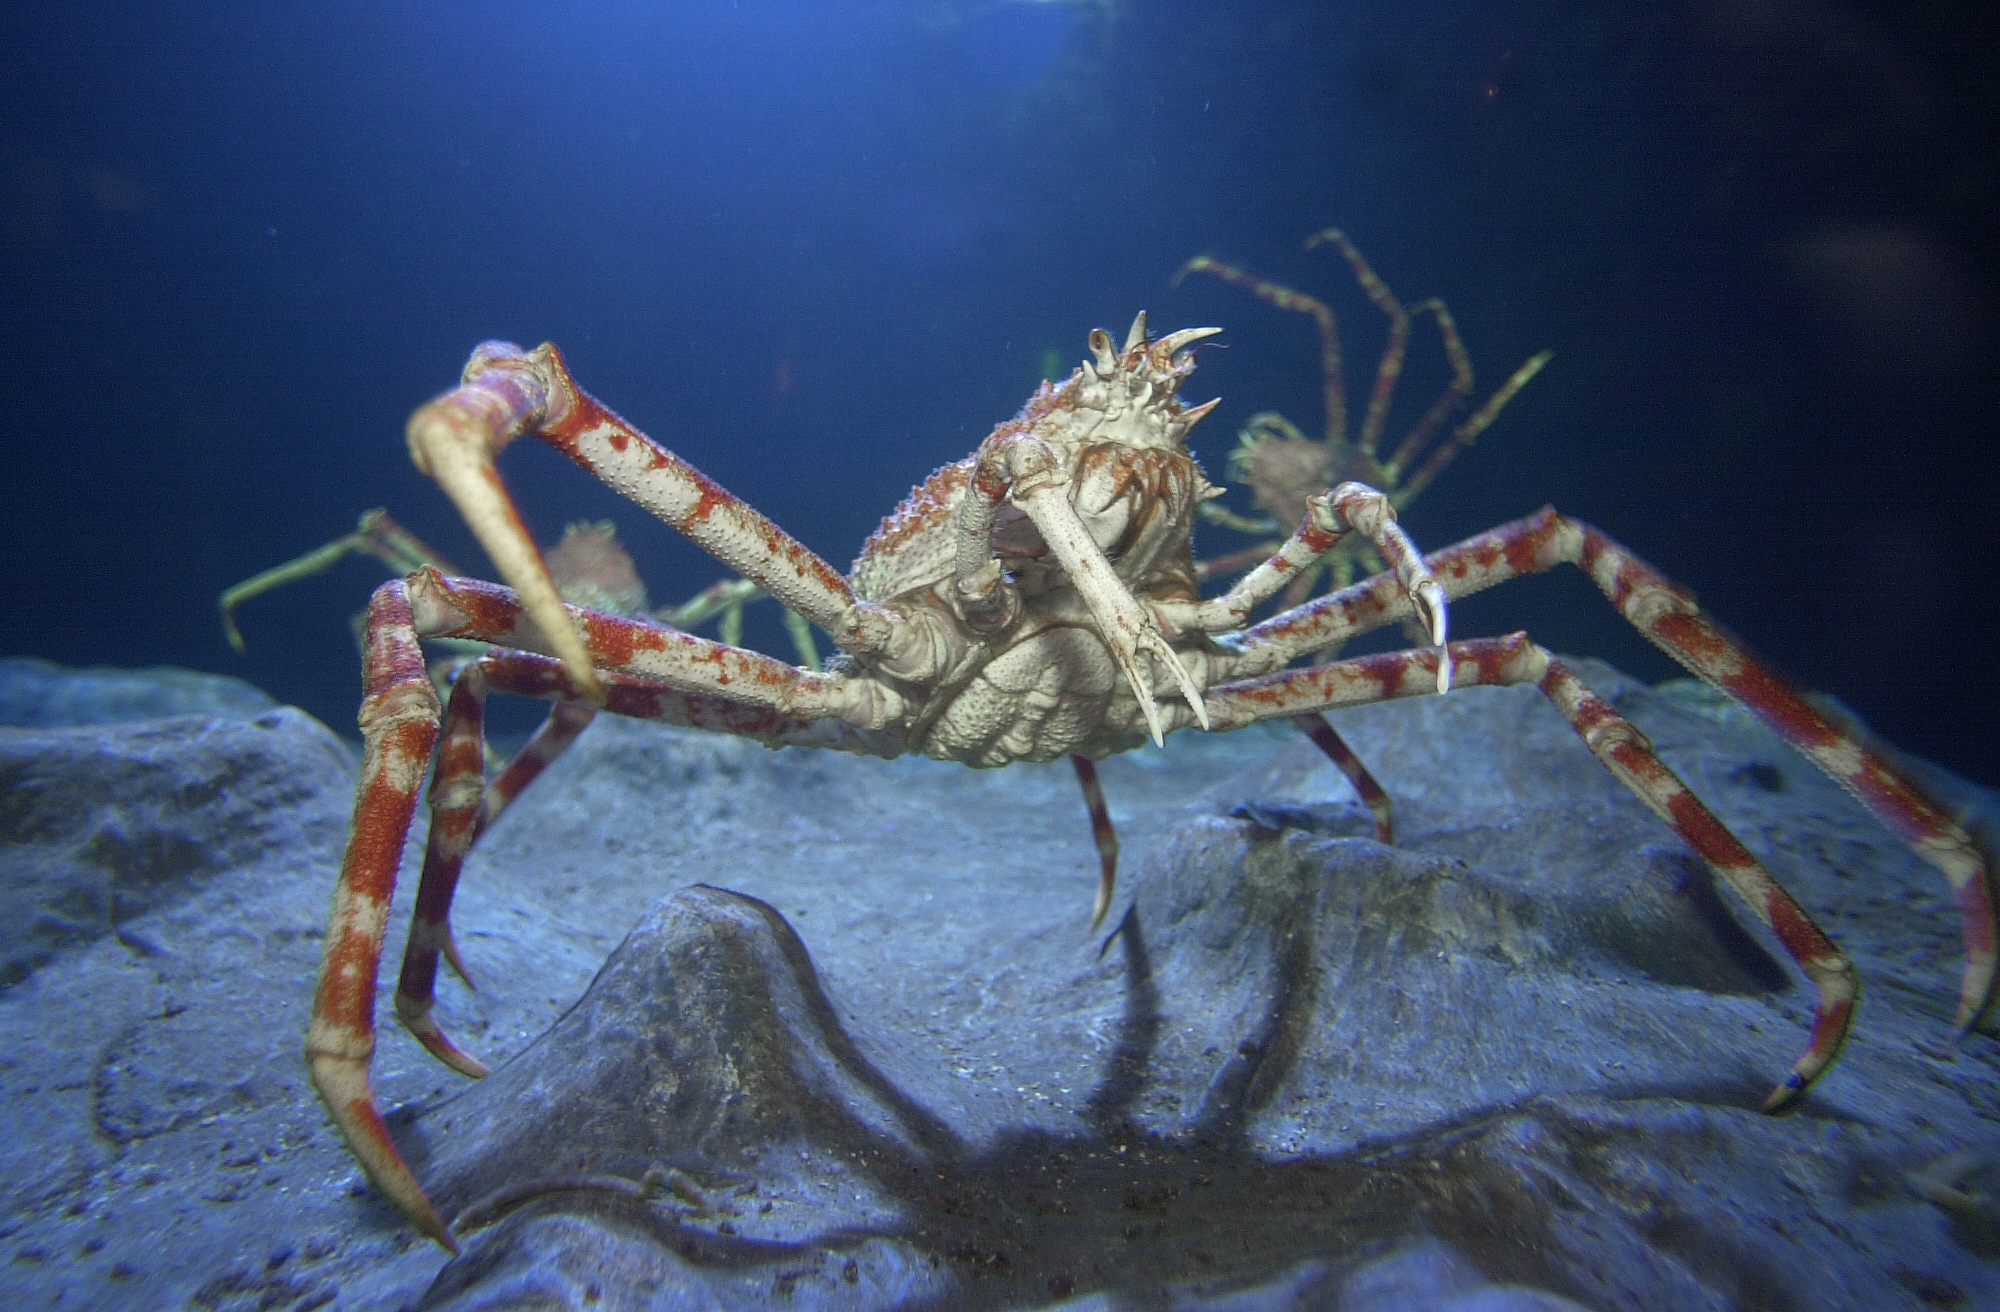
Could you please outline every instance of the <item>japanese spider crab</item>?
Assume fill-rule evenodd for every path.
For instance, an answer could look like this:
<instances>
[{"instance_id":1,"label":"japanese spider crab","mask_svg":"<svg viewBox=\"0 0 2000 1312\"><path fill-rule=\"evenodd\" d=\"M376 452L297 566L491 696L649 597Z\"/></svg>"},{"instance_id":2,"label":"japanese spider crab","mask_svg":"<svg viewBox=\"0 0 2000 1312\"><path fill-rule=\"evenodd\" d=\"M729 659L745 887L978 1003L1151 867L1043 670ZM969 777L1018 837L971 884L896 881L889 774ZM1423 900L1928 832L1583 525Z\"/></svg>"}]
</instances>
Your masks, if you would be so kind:
<instances>
[{"instance_id":1,"label":"japanese spider crab","mask_svg":"<svg viewBox=\"0 0 2000 1312\"><path fill-rule=\"evenodd\" d=\"M1320 337L1325 429L1324 440L1312 440L1282 414L1266 411L1250 416L1227 460L1230 476L1250 490L1261 517L1247 517L1214 502L1199 509L1204 521L1261 538L1280 533L1303 516L1307 497L1339 482L1358 481L1383 490L1397 511L1412 503L1451 461L1489 427L1509 401L1554 355L1545 349L1524 362L1490 398L1434 448L1430 446L1444 424L1472 393L1475 374L1448 307L1435 296L1404 307L1342 231L1329 227L1305 239L1305 250L1329 243L1343 253L1364 293L1389 320L1388 335L1357 436L1349 439L1342 351L1336 318L1328 304L1206 255L1189 260L1170 279L1174 287L1191 273L1204 273L1245 289L1275 307L1312 316ZM1450 384L1384 461L1379 450L1395 389L1401 377L1413 321L1427 314L1434 319L1452 374ZM1371 573L1384 567L1365 541L1352 536L1290 582L1282 602L1290 607L1306 600L1322 575L1330 575L1334 589L1350 585L1358 570ZM1272 540L1196 565L1201 580L1224 577L1264 559L1280 544Z\"/></svg>"},{"instance_id":2,"label":"japanese spider crab","mask_svg":"<svg viewBox=\"0 0 2000 1312\"><path fill-rule=\"evenodd\" d=\"M482 829L599 709L759 739L889 756L912 751L982 767L1069 756L1081 781L1102 860L1093 924L1105 913L1118 850L1091 762L1184 727L1216 731L1287 717L1339 762L1353 758L1320 711L1469 684L1536 684L1578 732L1587 748L1667 822L1767 924L1818 990L1808 1046L1764 1105L1776 1110L1826 1072L1850 1027L1857 986L1851 961L1652 751L1647 739L1526 634L1446 643L1446 600L1563 563L1578 565L1645 636L1751 710L1857 795L1946 877L1957 898L1966 949L1956 1022L1962 1032L1987 1009L1995 974L1994 925L1985 860L1960 829L1885 759L1821 714L1699 612L1693 598L1594 528L1548 509L1423 557L1398 526L1387 495L1353 481L1315 495L1284 545L1217 599L1198 596L1189 539L1199 505L1216 494L1185 446L1188 432L1217 402L1187 408L1176 396L1207 328L1150 339L1141 313L1120 350L1101 328L1090 335L1091 356L1065 382L1046 384L968 458L938 470L883 521L846 578L747 505L580 390L554 346L480 345L456 389L417 410L407 428L413 458L456 502L512 589L420 569L377 590L368 613L361 781L312 1009L306 1052L314 1085L366 1172L426 1236L456 1246L389 1135L369 1084L378 960L397 870L422 779L438 745L429 842L395 1002L397 1014L434 1055L468 1076L485 1073L430 1018L439 955L450 954L449 908L463 859ZM546 441L832 636L841 653L823 673L634 618L564 606L494 467L498 451L523 434ZM1391 570L1247 628L1248 613L1353 534L1365 539ZM545 727L489 785L482 774L482 705L493 688L557 703ZM1414 615L1434 646L1290 669L1295 658ZM494 644L458 676L442 716L418 644L442 636Z\"/></svg>"}]
</instances>

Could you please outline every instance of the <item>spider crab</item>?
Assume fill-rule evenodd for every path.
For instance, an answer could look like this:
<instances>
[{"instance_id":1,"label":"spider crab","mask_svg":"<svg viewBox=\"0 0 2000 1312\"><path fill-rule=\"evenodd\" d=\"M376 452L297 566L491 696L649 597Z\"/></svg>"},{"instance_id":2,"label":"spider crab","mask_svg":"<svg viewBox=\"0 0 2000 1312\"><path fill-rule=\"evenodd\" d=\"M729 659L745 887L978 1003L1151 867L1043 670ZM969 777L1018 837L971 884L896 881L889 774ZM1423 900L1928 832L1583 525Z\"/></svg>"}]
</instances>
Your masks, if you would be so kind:
<instances>
[{"instance_id":1,"label":"spider crab","mask_svg":"<svg viewBox=\"0 0 2000 1312\"><path fill-rule=\"evenodd\" d=\"M468 1076L486 1072L430 1018L439 954L453 959L448 914L462 861L481 830L600 709L783 744L805 744L887 756L911 751L981 767L1070 757L1080 778L1102 861L1094 924L1107 907L1118 848L1091 762L1189 726L1217 732L1276 717L1292 720L1364 788L1372 784L1320 711L1445 690L1452 684L1536 684L1578 732L1587 748L1667 822L1767 924L1818 990L1808 1045L1765 1107L1788 1103L1827 1071L1849 1029L1857 986L1851 961L1653 752L1645 737L1525 634L1446 643L1446 601L1560 563L1578 565L1650 640L1747 706L1863 800L1947 878L1956 895L1967 949L1956 1018L1962 1032L1986 1010L1994 978L1994 924L1984 859L1959 827L1883 758L1818 712L1702 614L1691 597L1596 529L1549 509L1423 557L1397 525L1388 496L1353 481L1314 495L1290 539L1219 598L1199 597L1189 542L1199 506L1215 495L1184 439L1217 402L1187 407L1176 397L1208 328L1149 338L1142 313L1119 349L1101 328L1090 335L1091 357L1061 384L1046 384L968 458L938 470L883 521L846 578L747 505L580 390L554 347L479 346L458 388L417 410L407 429L413 458L455 501L512 588L446 576L428 565L376 591L368 612L361 780L312 1009L306 1052L314 1085L366 1172L426 1236L457 1247L388 1133L369 1082L379 954L404 840L435 748L430 838L394 1007L431 1053ZM523 434L549 443L832 636L841 653L820 673L654 623L564 605L494 466L498 451ZM1247 615L1352 534L1365 539L1390 570L1247 628ZM483 699L494 689L556 702L545 727L490 784L482 771ZM1412 616L1434 646L1294 668L1294 659ZM421 640L467 638L493 645L458 676L443 712L425 672ZM1379 834L1389 838L1386 803L1376 789Z\"/></svg>"}]
</instances>

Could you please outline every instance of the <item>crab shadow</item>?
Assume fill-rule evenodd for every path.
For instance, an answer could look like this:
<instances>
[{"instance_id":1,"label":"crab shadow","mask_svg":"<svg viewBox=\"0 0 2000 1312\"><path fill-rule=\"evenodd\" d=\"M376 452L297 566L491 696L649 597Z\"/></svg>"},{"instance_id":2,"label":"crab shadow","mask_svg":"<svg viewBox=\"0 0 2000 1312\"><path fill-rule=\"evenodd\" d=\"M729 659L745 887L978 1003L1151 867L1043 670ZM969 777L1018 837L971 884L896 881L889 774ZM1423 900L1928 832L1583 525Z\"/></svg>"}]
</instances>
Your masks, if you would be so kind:
<instances>
[{"instance_id":1,"label":"crab shadow","mask_svg":"<svg viewBox=\"0 0 2000 1312\"><path fill-rule=\"evenodd\" d=\"M1103 945L1123 957L1124 996L1110 1051L1070 1133L1014 1123L974 1145L861 1050L825 990L804 943L776 909L744 894L696 885L663 902L618 949L582 1001L507 1068L399 1130L407 1156L470 1240L424 1297L425 1309L619 1304L613 1290L685 1285L690 1306L761 1306L777 1296L796 1306L1002 1307L1093 1294L1111 1308L1166 1307L1176 1286L1218 1294L1283 1285L1309 1303L1368 1261L1440 1234L1487 1279L1584 1299L1548 1229L1549 1204L1491 1142L1518 1133L1520 1118L1564 1119L1540 1099L1477 1110L1394 1141L1276 1160L1250 1133L1253 1120L1284 1087L1310 1037L1323 976L1311 896L1299 891L1270 907L1268 992L1232 1053L1217 1056L1195 1112L1171 1135L1143 1128L1138 1111L1158 1076L1165 1019L1153 952L1134 904ZM1701 1087L1632 1092L1752 1108L1762 1089L1713 1079Z\"/></svg>"}]
</instances>

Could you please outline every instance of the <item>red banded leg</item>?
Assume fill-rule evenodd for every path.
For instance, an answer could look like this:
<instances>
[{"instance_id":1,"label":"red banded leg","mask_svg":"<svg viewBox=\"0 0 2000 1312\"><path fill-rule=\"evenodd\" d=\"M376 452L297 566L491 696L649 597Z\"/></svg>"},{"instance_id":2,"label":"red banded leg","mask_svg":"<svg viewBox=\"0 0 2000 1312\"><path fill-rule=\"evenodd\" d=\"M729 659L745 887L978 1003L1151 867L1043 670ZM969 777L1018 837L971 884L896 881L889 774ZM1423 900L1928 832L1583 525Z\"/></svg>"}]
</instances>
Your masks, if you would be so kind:
<instances>
[{"instance_id":1,"label":"red banded leg","mask_svg":"<svg viewBox=\"0 0 2000 1312\"><path fill-rule=\"evenodd\" d=\"M1548 509L1431 554L1424 560L1452 600L1513 578L1569 564L1580 567L1644 636L1701 679L1732 696L1859 800L1947 880L1958 909L1966 957L1958 994L1955 1027L1961 1035L1975 1025L1993 1004L1996 977L1996 927L1989 859L1949 814L1883 756L1806 702L1782 677L1701 612L1693 596L1595 527ZM1299 657L1401 619L1414 612L1397 579L1385 573L1249 628L1236 641L1238 656L1231 668L1240 674L1274 670Z\"/></svg>"},{"instance_id":2,"label":"red banded leg","mask_svg":"<svg viewBox=\"0 0 2000 1312\"><path fill-rule=\"evenodd\" d=\"M485 787L483 717L488 682L479 662L474 660L459 672L448 700L442 737L430 791L431 821L418 893L394 999L395 1012L408 1030L440 1061L467 1077L480 1078L488 1073L487 1066L454 1045L431 1017L440 950L449 952L462 979L466 975L452 939L448 916L464 859L479 834Z\"/></svg>"},{"instance_id":3,"label":"red banded leg","mask_svg":"<svg viewBox=\"0 0 2000 1312\"><path fill-rule=\"evenodd\" d=\"M507 590L443 577L426 568L379 589L370 603L366 642L361 782L316 989L306 1049L312 1081L346 1141L371 1178L422 1233L456 1252L452 1239L387 1132L368 1078L381 941L419 786L439 736L439 707L425 670L419 639L463 633L483 641L540 639ZM841 677L798 670L763 656L613 616L573 610L592 660L603 667L592 689L614 713L750 737L774 745L815 740L818 720L842 713L853 685ZM454 691L451 730L435 791L434 845L427 858L399 1004L428 1048L459 1069L476 1066L427 1022L438 953L449 950L448 911L462 857L481 829L588 720L584 709L564 706L480 801L482 701L488 688L568 703L582 699L585 690L556 659L521 651L493 650L469 667ZM689 686L684 690L608 667L645 664ZM709 690L727 686L734 695L727 699Z\"/></svg>"},{"instance_id":4,"label":"red banded leg","mask_svg":"<svg viewBox=\"0 0 2000 1312\"><path fill-rule=\"evenodd\" d=\"M1293 722L1328 758L1348 779L1358 795L1374 816L1377 841L1387 845L1393 843L1392 806L1390 798L1366 766L1338 734L1323 715L1314 712L1292 716Z\"/></svg>"},{"instance_id":5,"label":"red banded leg","mask_svg":"<svg viewBox=\"0 0 2000 1312\"><path fill-rule=\"evenodd\" d=\"M1850 961L1813 922L1809 915L1654 752L1646 737L1576 678L1568 668L1521 633L1504 638L1454 642L1446 648L1454 666L1453 681L1463 685L1536 684L1565 717L1597 758L1666 822L1769 928L1817 989L1811 1037L1789 1076L1768 1097L1763 1108L1774 1112L1811 1086L1836 1058L1851 1025L1858 983ZM1211 723L1220 730L1282 715L1296 717L1329 708L1434 692L1436 649L1421 649L1359 658L1270 675L1210 690L1208 700Z\"/></svg>"},{"instance_id":6,"label":"red banded leg","mask_svg":"<svg viewBox=\"0 0 2000 1312\"><path fill-rule=\"evenodd\" d=\"M577 736L595 717L596 711L584 704L558 704L516 755L486 787L470 840L476 842L478 836L532 780L567 749ZM417 914L421 919L432 906L442 926L439 950L456 976L471 990L477 992L448 921L451 892L431 895L442 903L427 900L426 892L430 884L431 854L427 851L424 881L420 881ZM409 972L410 956L406 948L404 974Z\"/></svg>"},{"instance_id":7,"label":"red banded leg","mask_svg":"<svg viewBox=\"0 0 2000 1312\"><path fill-rule=\"evenodd\" d=\"M374 1046L374 1004L380 949L404 845L420 785L438 735L439 714L403 585L394 581L380 588L370 601L364 669L365 695L360 716L364 747L356 809L340 871L308 1030L307 1059L313 1084L350 1147L372 1180L426 1236L455 1251L457 1247L393 1144L376 1104L367 1073Z\"/></svg>"},{"instance_id":8,"label":"red banded leg","mask_svg":"<svg viewBox=\"0 0 2000 1312\"><path fill-rule=\"evenodd\" d=\"M1093 836L1101 861L1100 880L1092 912L1090 926L1093 931L1100 925L1109 907L1114 889L1119 851L1119 842L1107 808L1094 763L1084 756L1071 754L1070 759L1083 791L1090 819Z\"/></svg>"}]
</instances>

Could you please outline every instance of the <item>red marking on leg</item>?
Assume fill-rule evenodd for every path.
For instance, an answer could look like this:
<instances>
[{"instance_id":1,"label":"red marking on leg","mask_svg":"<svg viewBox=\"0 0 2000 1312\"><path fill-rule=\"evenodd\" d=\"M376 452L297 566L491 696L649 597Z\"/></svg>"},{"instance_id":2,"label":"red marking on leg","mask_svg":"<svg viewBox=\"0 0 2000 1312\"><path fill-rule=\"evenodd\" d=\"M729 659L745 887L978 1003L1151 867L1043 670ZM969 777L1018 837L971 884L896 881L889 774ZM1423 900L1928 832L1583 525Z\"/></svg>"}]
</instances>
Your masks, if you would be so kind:
<instances>
[{"instance_id":1,"label":"red marking on leg","mask_svg":"<svg viewBox=\"0 0 2000 1312\"><path fill-rule=\"evenodd\" d=\"M1701 617L1687 614L1670 614L1659 617L1651 626L1653 636L1681 654L1730 695L1737 698L1789 742L1808 751L1839 741L1846 735L1800 697L1788 682Z\"/></svg>"},{"instance_id":2,"label":"red marking on leg","mask_svg":"<svg viewBox=\"0 0 2000 1312\"><path fill-rule=\"evenodd\" d=\"M1764 1101L1763 1110L1771 1113L1786 1105L1816 1082L1830 1067L1844 1045L1852 1023L1854 1008L1853 999L1838 1000L1823 1006L1815 1005L1815 1018L1807 1047L1784 1082Z\"/></svg>"},{"instance_id":3,"label":"red marking on leg","mask_svg":"<svg viewBox=\"0 0 2000 1312\"><path fill-rule=\"evenodd\" d=\"M1359 758L1321 714L1313 713L1294 717L1294 722L1345 776L1374 817L1377 841L1386 845L1393 842L1390 798Z\"/></svg>"},{"instance_id":4,"label":"red marking on leg","mask_svg":"<svg viewBox=\"0 0 2000 1312\"><path fill-rule=\"evenodd\" d=\"M612 667L629 666L641 651L664 651L670 640L670 631L643 622L586 610L575 612L583 625L585 637L593 657Z\"/></svg>"},{"instance_id":5,"label":"red marking on leg","mask_svg":"<svg viewBox=\"0 0 2000 1312\"><path fill-rule=\"evenodd\" d=\"M1960 915L1966 951L1969 958L1990 963L1994 960L1996 949L1994 933L1994 911L1985 881L1974 877L1954 890L1954 899Z\"/></svg>"},{"instance_id":6,"label":"red marking on leg","mask_svg":"<svg viewBox=\"0 0 2000 1312\"><path fill-rule=\"evenodd\" d=\"M1790 895L1774 885L1765 900L1765 908L1774 933L1792 957L1803 964L1838 953L1838 949L1806 915Z\"/></svg>"},{"instance_id":7,"label":"red marking on leg","mask_svg":"<svg viewBox=\"0 0 2000 1312\"><path fill-rule=\"evenodd\" d=\"M718 508L740 505L738 500L707 476L689 466L683 470L700 491L696 504L677 526L684 532L690 532L694 526L705 522ZM775 544L767 540L767 550Z\"/></svg>"},{"instance_id":8,"label":"red marking on leg","mask_svg":"<svg viewBox=\"0 0 2000 1312\"><path fill-rule=\"evenodd\" d=\"M1681 786L1665 801L1674 827L1701 857L1714 864L1733 867L1758 865L1754 857L1693 793ZM1630 770L1638 763L1634 758L1642 755L1651 768L1646 772L1656 778L1672 779L1663 764L1649 751L1641 752L1630 745L1623 745L1617 753L1620 763Z\"/></svg>"}]
</instances>

